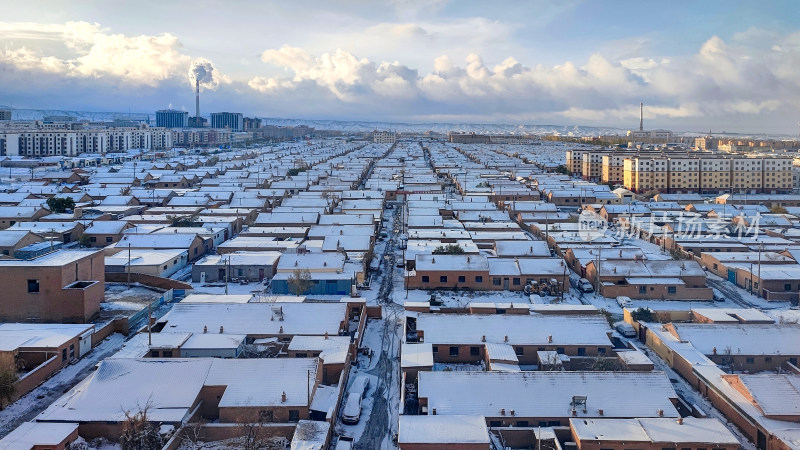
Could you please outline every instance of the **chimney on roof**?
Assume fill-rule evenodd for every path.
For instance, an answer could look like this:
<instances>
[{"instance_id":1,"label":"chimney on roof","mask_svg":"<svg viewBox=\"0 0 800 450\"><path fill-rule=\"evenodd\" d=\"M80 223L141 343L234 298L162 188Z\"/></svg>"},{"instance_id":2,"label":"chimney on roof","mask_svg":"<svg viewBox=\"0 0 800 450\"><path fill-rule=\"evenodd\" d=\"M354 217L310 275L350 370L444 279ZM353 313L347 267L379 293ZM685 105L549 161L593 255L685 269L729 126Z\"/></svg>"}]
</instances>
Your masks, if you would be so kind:
<instances>
[{"instance_id":1,"label":"chimney on roof","mask_svg":"<svg viewBox=\"0 0 800 450\"><path fill-rule=\"evenodd\" d=\"M432 415L437 415L437 411L436 408L432 408Z\"/></svg>"},{"instance_id":2,"label":"chimney on roof","mask_svg":"<svg viewBox=\"0 0 800 450\"><path fill-rule=\"evenodd\" d=\"M659 409L658 411L658 415L659 417L663 417L664 415L664 411L663 409Z\"/></svg>"},{"instance_id":3,"label":"chimney on roof","mask_svg":"<svg viewBox=\"0 0 800 450\"><path fill-rule=\"evenodd\" d=\"M329 333L326 331L324 335L324 339L327 340L329 337Z\"/></svg>"},{"instance_id":4,"label":"chimney on roof","mask_svg":"<svg viewBox=\"0 0 800 450\"><path fill-rule=\"evenodd\" d=\"M283 334L284 332L283 326L280 326L279 330L279 334Z\"/></svg>"},{"instance_id":5,"label":"chimney on roof","mask_svg":"<svg viewBox=\"0 0 800 450\"><path fill-rule=\"evenodd\" d=\"M508 337L506 334L504 337L504 342L508 342Z\"/></svg>"},{"instance_id":6,"label":"chimney on roof","mask_svg":"<svg viewBox=\"0 0 800 450\"><path fill-rule=\"evenodd\" d=\"M224 330L223 326L221 325L219 329L219 333L222 334Z\"/></svg>"},{"instance_id":7,"label":"chimney on roof","mask_svg":"<svg viewBox=\"0 0 800 450\"><path fill-rule=\"evenodd\" d=\"M515 416L515 410L513 409L510 410L510 415L513 416Z\"/></svg>"},{"instance_id":8,"label":"chimney on roof","mask_svg":"<svg viewBox=\"0 0 800 450\"><path fill-rule=\"evenodd\" d=\"M604 410L602 409L598 409L598 414L599 416L603 416L604 414Z\"/></svg>"},{"instance_id":9,"label":"chimney on roof","mask_svg":"<svg viewBox=\"0 0 800 450\"><path fill-rule=\"evenodd\" d=\"M486 342L486 336L484 335L482 335L481 341L484 342Z\"/></svg>"},{"instance_id":10,"label":"chimney on roof","mask_svg":"<svg viewBox=\"0 0 800 450\"><path fill-rule=\"evenodd\" d=\"M286 403L287 399L287 395L284 390L281 395L281 401L282 403Z\"/></svg>"},{"instance_id":11,"label":"chimney on roof","mask_svg":"<svg viewBox=\"0 0 800 450\"><path fill-rule=\"evenodd\" d=\"M679 425L683 425L684 421L683 422L683 417L679 417L677 420L677 422Z\"/></svg>"},{"instance_id":12,"label":"chimney on roof","mask_svg":"<svg viewBox=\"0 0 800 450\"><path fill-rule=\"evenodd\" d=\"M552 335L548 335L548 343L552 343L553 342L553 338Z\"/></svg>"},{"instance_id":13,"label":"chimney on roof","mask_svg":"<svg viewBox=\"0 0 800 450\"><path fill-rule=\"evenodd\" d=\"M207 333L208 329L208 327L206 326L204 326L203 331L204 334Z\"/></svg>"},{"instance_id":14,"label":"chimney on roof","mask_svg":"<svg viewBox=\"0 0 800 450\"><path fill-rule=\"evenodd\" d=\"M572 408L571 411L572 417L577 416L577 410L574 408Z\"/></svg>"},{"instance_id":15,"label":"chimney on roof","mask_svg":"<svg viewBox=\"0 0 800 450\"><path fill-rule=\"evenodd\" d=\"M501 416L505 416L506 413L505 408L501 408L500 412Z\"/></svg>"}]
</instances>

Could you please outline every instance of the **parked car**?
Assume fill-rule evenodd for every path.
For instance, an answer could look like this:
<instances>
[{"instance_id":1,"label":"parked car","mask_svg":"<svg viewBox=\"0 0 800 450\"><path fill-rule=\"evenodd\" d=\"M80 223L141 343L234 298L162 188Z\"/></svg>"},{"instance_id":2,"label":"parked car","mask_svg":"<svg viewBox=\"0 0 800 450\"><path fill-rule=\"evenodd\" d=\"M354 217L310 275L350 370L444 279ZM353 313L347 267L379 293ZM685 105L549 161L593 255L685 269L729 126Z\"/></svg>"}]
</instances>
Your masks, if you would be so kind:
<instances>
[{"instance_id":1,"label":"parked car","mask_svg":"<svg viewBox=\"0 0 800 450\"><path fill-rule=\"evenodd\" d=\"M638 336L635 329L632 325L622 321L614 323L614 328L621 334L625 337L629 337L630 338Z\"/></svg>"},{"instance_id":2,"label":"parked car","mask_svg":"<svg viewBox=\"0 0 800 450\"><path fill-rule=\"evenodd\" d=\"M358 392L352 392L347 396L342 413L342 421L346 424L357 424L360 419L361 409L362 393Z\"/></svg>"},{"instance_id":3,"label":"parked car","mask_svg":"<svg viewBox=\"0 0 800 450\"><path fill-rule=\"evenodd\" d=\"M631 300L629 297L625 296L618 296L616 300L618 305L623 308L628 307L631 305Z\"/></svg>"},{"instance_id":4,"label":"parked car","mask_svg":"<svg viewBox=\"0 0 800 450\"><path fill-rule=\"evenodd\" d=\"M361 394L362 399L368 390L370 385L370 379L366 376L362 375L357 377L356 377L351 386L349 392L352 393L356 392Z\"/></svg>"},{"instance_id":5,"label":"parked car","mask_svg":"<svg viewBox=\"0 0 800 450\"><path fill-rule=\"evenodd\" d=\"M594 292L594 288L591 282L590 282L585 278L581 278L579 282L579 289L584 293L589 293Z\"/></svg>"}]
</instances>

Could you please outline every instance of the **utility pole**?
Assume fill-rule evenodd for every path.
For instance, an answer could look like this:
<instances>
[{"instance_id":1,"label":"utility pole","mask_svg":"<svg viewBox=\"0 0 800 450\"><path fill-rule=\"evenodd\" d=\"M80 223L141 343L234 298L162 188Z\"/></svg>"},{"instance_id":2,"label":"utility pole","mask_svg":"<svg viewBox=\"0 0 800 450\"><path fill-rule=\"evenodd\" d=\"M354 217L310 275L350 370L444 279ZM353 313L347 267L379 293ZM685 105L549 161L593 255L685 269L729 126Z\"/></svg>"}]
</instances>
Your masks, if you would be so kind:
<instances>
[{"instance_id":1,"label":"utility pole","mask_svg":"<svg viewBox=\"0 0 800 450\"><path fill-rule=\"evenodd\" d=\"M230 265L230 256L228 255L225 262L226 267L225 274L225 294L228 295L228 285L229 281Z\"/></svg>"},{"instance_id":2,"label":"utility pole","mask_svg":"<svg viewBox=\"0 0 800 450\"><path fill-rule=\"evenodd\" d=\"M131 284L130 281L130 275L131 255L131 245L129 242L128 247L128 262L126 267L127 275L127 285L129 289Z\"/></svg>"},{"instance_id":3,"label":"utility pole","mask_svg":"<svg viewBox=\"0 0 800 450\"><path fill-rule=\"evenodd\" d=\"M597 253L596 270L596 285L595 292L599 294L600 292L600 269L601 253L602 247L598 246L597 248L598 254Z\"/></svg>"},{"instance_id":4,"label":"utility pole","mask_svg":"<svg viewBox=\"0 0 800 450\"><path fill-rule=\"evenodd\" d=\"M758 270L759 286L757 292L757 297L761 297L762 288L761 279L761 254L763 250L763 242L761 242L760 244L759 242L758 261Z\"/></svg>"}]
</instances>

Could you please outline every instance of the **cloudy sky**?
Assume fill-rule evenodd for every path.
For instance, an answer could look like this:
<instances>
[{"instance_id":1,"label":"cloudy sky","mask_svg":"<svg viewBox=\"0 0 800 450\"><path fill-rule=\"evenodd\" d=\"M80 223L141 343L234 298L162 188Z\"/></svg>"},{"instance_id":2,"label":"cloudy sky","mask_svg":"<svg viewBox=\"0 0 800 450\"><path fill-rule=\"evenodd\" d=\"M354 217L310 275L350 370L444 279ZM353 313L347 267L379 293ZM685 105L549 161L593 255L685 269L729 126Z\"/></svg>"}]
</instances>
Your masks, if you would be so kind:
<instances>
[{"instance_id":1,"label":"cloudy sky","mask_svg":"<svg viewBox=\"0 0 800 450\"><path fill-rule=\"evenodd\" d=\"M230 110L266 117L423 122L460 122L586 125L628 127L638 126L638 103L645 102L646 127L658 128L798 134L800 106L800 2L784 1L600 1L338 0L300 1L80 1L8 0L0 17L0 104L21 108L146 112L168 107L194 111L192 64L206 68L200 103L203 112Z\"/></svg>"}]
</instances>

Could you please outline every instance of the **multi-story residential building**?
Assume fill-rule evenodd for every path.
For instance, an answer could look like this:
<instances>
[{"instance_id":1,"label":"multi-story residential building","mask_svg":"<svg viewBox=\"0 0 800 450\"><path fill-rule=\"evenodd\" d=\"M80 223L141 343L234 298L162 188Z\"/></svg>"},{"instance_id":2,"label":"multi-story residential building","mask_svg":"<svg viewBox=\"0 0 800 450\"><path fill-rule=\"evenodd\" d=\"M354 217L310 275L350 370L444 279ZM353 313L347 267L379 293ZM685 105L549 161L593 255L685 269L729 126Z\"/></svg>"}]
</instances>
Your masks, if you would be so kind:
<instances>
[{"instance_id":1,"label":"multi-story residential building","mask_svg":"<svg viewBox=\"0 0 800 450\"><path fill-rule=\"evenodd\" d=\"M687 157L671 157L667 158L667 192L681 193L696 192L700 184L699 175L699 159L686 156Z\"/></svg>"},{"instance_id":2,"label":"multi-story residential building","mask_svg":"<svg viewBox=\"0 0 800 450\"><path fill-rule=\"evenodd\" d=\"M657 190L661 193L685 193L696 192L702 194L709 194L731 192L766 193L787 193L793 189L792 166L792 159L788 157L761 156L745 157L740 155L676 153L662 153L647 156L642 154L623 156L623 183L626 188L638 193ZM612 155L607 155L606 160L607 168L601 169L611 174Z\"/></svg>"},{"instance_id":3,"label":"multi-story residential building","mask_svg":"<svg viewBox=\"0 0 800 450\"><path fill-rule=\"evenodd\" d=\"M582 175L583 163L583 155L589 152L589 150L577 150L574 149L566 151L566 167L572 174L577 175Z\"/></svg>"},{"instance_id":4,"label":"multi-story residential building","mask_svg":"<svg viewBox=\"0 0 800 450\"><path fill-rule=\"evenodd\" d=\"M8 109L0 109L0 120L6 121L10 121L12 117L12 111Z\"/></svg>"},{"instance_id":5,"label":"multi-story residential building","mask_svg":"<svg viewBox=\"0 0 800 450\"><path fill-rule=\"evenodd\" d=\"M211 128L227 128L234 131L242 131L244 127L243 123L244 121L243 113L220 112L218 113L211 113Z\"/></svg>"},{"instance_id":6,"label":"multi-story residential building","mask_svg":"<svg viewBox=\"0 0 800 450\"><path fill-rule=\"evenodd\" d=\"M261 128L263 123L261 118L255 118L243 117L243 131L247 131Z\"/></svg>"},{"instance_id":7,"label":"multi-story residential building","mask_svg":"<svg viewBox=\"0 0 800 450\"><path fill-rule=\"evenodd\" d=\"M81 130L42 130L32 129L10 130L4 133L0 133L0 155L13 156L43 157L48 156L75 156L82 153L93 153L124 152L130 149L160 149L172 147L172 136L162 128L108 128Z\"/></svg>"},{"instance_id":8,"label":"multi-story residential building","mask_svg":"<svg viewBox=\"0 0 800 450\"><path fill-rule=\"evenodd\" d=\"M396 142L396 133L387 131L379 131L375 130L377 131L373 131L373 143L392 143Z\"/></svg>"},{"instance_id":9,"label":"multi-story residential building","mask_svg":"<svg viewBox=\"0 0 800 450\"><path fill-rule=\"evenodd\" d=\"M156 127L177 128L183 128L188 126L188 112L171 109L161 110L156 111Z\"/></svg>"},{"instance_id":10,"label":"multi-story residential building","mask_svg":"<svg viewBox=\"0 0 800 450\"><path fill-rule=\"evenodd\" d=\"M623 184L624 180L624 160L632 154L626 153L612 153L602 155L601 170L600 180L602 183Z\"/></svg>"},{"instance_id":11,"label":"multi-story residential building","mask_svg":"<svg viewBox=\"0 0 800 450\"><path fill-rule=\"evenodd\" d=\"M627 189L637 193L642 193L652 191L667 192L667 158L663 157L649 156L635 156L624 160L624 184Z\"/></svg>"},{"instance_id":12,"label":"multi-story residential building","mask_svg":"<svg viewBox=\"0 0 800 450\"><path fill-rule=\"evenodd\" d=\"M731 159L722 157L709 157L699 159L699 193L704 194L711 194L721 192L727 192L730 188L730 177ZM698 192L696 189L692 192Z\"/></svg>"},{"instance_id":13,"label":"multi-story residential building","mask_svg":"<svg viewBox=\"0 0 800 450\"><path fill-rule=\"evenodd\" d=\"M603 153L595 151L583 153L581 164L582 168L581 173L584 180L595 181L600 181L602 172L602 163Z\"/></svg>"},{"instance_id":14,"label":"multi-story residential building","mask_svg":"<svg viewBox=\"0 0 800 450\"><path fill-rule=\"evenodd\" d=\"M713 150L717 149L718 144L719 140L706 135L705 137L701 137L695 138L694 143L694 147L699 150Z\"/></svg>"}]
</instances>

